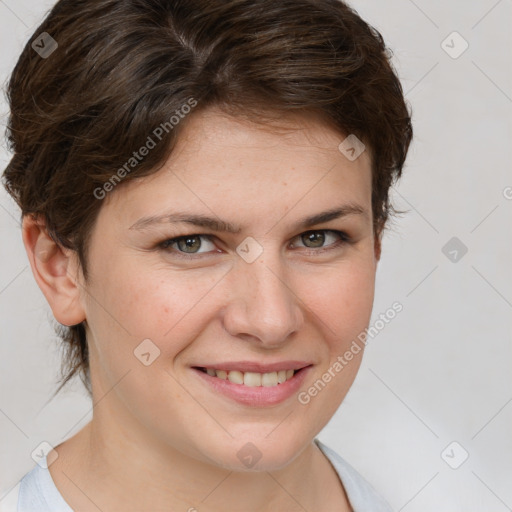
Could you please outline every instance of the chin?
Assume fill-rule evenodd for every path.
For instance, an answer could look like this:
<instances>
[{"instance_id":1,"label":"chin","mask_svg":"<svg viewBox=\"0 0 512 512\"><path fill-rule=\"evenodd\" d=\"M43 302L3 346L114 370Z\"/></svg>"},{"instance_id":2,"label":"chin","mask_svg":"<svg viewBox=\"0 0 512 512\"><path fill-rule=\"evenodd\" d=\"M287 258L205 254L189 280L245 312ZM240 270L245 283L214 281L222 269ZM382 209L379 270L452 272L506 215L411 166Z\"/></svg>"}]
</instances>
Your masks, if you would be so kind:
<instances>
[{"instance_id":1,"label":"chin","mask_svg":"<svg viewBox=\"0 0 512 512\"><path fill-rule=\"evenodd\" d=\"M308 440L301 440L283 436L275 436L275 439L246 435L245 436L227 440L224 444L217 444L215 449L211 450L213 442L207 450L202 451L203 456L208 457L210 463L231 471L246 472L276 471L282 469L291 463L302 451L308 444Z\"/></svg>"}]
</instances>

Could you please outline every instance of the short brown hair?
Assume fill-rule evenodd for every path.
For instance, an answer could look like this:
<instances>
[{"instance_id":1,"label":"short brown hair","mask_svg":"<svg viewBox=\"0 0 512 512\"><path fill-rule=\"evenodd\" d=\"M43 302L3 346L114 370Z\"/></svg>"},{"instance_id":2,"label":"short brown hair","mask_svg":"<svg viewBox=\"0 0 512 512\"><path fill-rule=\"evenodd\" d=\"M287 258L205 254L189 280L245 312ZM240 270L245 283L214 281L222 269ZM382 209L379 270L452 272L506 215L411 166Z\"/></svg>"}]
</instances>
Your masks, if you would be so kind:
<instances>
[{"instance_id":1,"label":"short brown hair","mask_svg":"<svg viewBox=\"0 0 512 512\"><path fill-rule=\"evenodd\" d=\"M61 246L76 250L87 277L87 240L102 203L94 192L103 187L146 141L156 126L169 126L169 118L193 98L197 110L216 105L227 113L263 123L278 116L316 114L344 135L353 134L365 143L372 155L372 200L374 231L380 237L392 208L388 196L389 187L401 174L412 135L411 120L400 83L390 61L392 55L379 32L362 20L354 10L340 0L59 0L22 51L8 85L10 112L7 134L12 157L4 173L4 185L20 206L23 213L43 217L50 235ZM59 328L67 351L64 359L62 387L77 373L90 392L88 353L84 325ZM123 182L156 172L165 163L188 117L164 133L156 146L123 177ZM40 40L42 32L57 40L58 47L43 59L32 45Z\"/></svg>"}]
</instances>

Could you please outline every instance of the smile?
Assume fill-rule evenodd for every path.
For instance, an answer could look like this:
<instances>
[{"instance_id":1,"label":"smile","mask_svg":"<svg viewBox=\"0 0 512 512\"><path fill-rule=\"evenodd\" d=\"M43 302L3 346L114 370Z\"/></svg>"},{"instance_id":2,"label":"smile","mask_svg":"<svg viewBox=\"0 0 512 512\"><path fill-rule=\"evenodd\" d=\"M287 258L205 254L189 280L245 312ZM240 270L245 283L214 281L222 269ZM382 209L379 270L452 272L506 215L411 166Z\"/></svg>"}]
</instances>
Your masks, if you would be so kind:
<instances>
[{"instance_id":1,"label":"smile","mask_svg":"<svg viewBox=\"0 0 512 512\"><path fill-rule=\"evenodd\" d=\"M223 396L230 400L246 406L253 406L257 407L274 406L289 399L298 392L306 377L314 367L311 363L303 362L289 362L270 365L238 362L220 363L214 368L207 366L195 366L191 368L206 388L216 396Z\"/></svg>"},{"instance_id":2,"label":"smile","mask_svg":"<svg viewBox=\"0 0 512 512\"><path fill-rule=\"evenodd\" d=\"M213 377L216 377L223 380L227 380L234 384L238 384L250 387L256 387L260 386L267 387L273 387L282 384L293 377L296 370L291 369L287 370L283 370L265 373L251 372L244 372L237 370L225 371L227 370L219 370L208 368L198 368L202 371Z\"/></svg>"}]
</instances>

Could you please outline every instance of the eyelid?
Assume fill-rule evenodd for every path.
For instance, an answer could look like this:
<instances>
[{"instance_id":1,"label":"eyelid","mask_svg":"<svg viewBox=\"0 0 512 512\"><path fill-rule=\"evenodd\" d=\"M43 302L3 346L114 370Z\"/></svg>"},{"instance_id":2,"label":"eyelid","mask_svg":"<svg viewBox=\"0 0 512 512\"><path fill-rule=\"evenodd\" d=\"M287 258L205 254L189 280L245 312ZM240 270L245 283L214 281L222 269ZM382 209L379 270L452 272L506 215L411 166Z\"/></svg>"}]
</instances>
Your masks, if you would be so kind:
<instances>
[{"instance_id":1,"label":"eyelid","mask_svg":"<svg viewBox=\"0 0 512 512\"><path fill-rule=\"evenodd\" d=\"M169 249L163 245L168 244L173 245L183 239L190 238L202 238L206 239L213 244L213 238L216 238L212 235L199 233L192 233L190 234L180 235L176 237L165 239L156 246L163 250L183 258L194 258L201 257L208 254L212 253L213 251L202 252L198 253L188 253L174 249Z\"/></svg>"},{"instance_id":2,"label":"eyelid","mask_svg":"<svg viewBox=\"0 0 512 512\"><path fill-rule=\"evenodd\" d=\"M213 243L214 235L202 233L190 233L170 238L158 243L156 247L171 254L174 257L188 259L194 259L201 258L207 255L218 253L220 251L212 251L197 253L186 253L175 249L171 250L163 245L166 244L172 245L176 243L180 240L189 237L204 238ZM337 241L326 246L315 248L309 248L305 246L300 246L309 254L316 253L316 254L331 250L343 245L353 243L352 238L344 231L324 228L322 229L310 229L299 234L293 237L292 241L310 233L324 232L325 233L333 233L339 237Z\"/></svg>"},{"instance_id":3,"label":"eyelid","mask_svg":"<svg viewBox=\"0 0 512 512\"><path fill-rule=\"evenodd\" d=\"M344 231L333 229L310 229L298 235L293 239L298 238L309 233L323 232L326 233L333 233L339 237L338 240L328 245L316 248L312 248L304 246L299 247L300 250L308 255L318 255L322 254L326 252L333 251L340 248L354 243L353 239Z\"/></svg>"}]
</instances>

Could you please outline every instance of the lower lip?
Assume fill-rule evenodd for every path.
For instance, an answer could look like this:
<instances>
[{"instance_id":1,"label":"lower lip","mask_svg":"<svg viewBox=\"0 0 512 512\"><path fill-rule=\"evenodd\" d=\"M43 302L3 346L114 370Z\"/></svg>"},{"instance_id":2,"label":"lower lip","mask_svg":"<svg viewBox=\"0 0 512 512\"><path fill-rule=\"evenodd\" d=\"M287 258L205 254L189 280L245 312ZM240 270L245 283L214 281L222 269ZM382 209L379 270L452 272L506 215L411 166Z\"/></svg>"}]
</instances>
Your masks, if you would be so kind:
<instances>
[{"instance_id":1,"label":"lower lip","mask_svg":"<svg viewBox=\"0 0 512 512\"><path fill-rule=\"evenodd\" d=\"M303 368L296 372L292 378L278 385L266 387L265 386L251 387L240 384L236 384L220 378L211 376L201 370L194 368L191 369L213 390L221 393L239 403L252 406L269 406L281 403L288 399L298 391L312 366L308 366Z\"/></svg>"}]
</instances>

